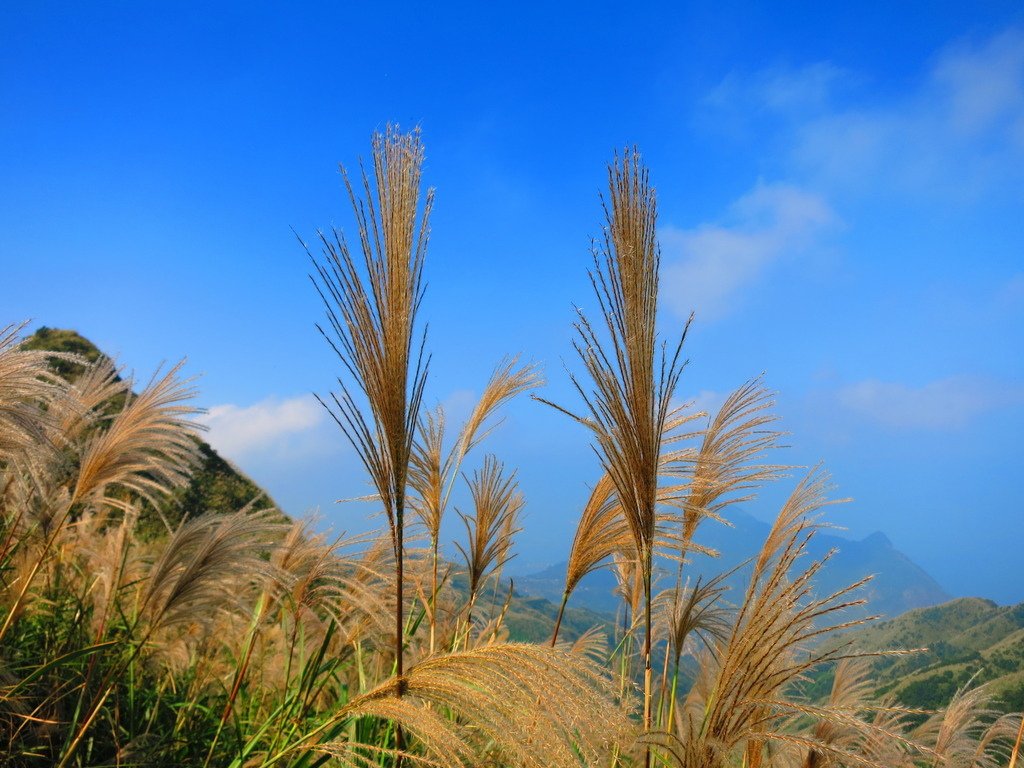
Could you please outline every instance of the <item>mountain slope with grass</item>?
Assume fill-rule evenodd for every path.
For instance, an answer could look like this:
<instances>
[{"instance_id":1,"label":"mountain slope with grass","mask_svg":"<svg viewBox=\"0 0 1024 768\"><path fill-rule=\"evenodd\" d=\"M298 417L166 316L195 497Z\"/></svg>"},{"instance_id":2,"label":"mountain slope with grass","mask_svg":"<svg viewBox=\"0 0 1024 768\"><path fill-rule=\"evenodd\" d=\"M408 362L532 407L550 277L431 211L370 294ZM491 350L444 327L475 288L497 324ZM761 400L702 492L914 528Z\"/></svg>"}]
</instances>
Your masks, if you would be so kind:
<instances>
[{"instance_id":1,"label":"mountain slope with grass","mask_svg":"<svg viewBox=\"0 0 1024 768\"><path fill-rule=\"evenodd\" d=\"M822 511L831 504L831 480L820 466L792 482L765 460L778 439L771 395L759 376L742 383L695 433L686 412L673 406L682 357L657 344L658 250L655 190L635 148L609 163L604 239L595 247L593 281L601 311L575 324L584 378L576 379L608 477L583 514L570 553L570 583L617 555L630 612L606 646L589 634L575 642L508 642L532 627L512 627L511 603L542 614L546 599L517 602L504 577L523 502L514 471L492 455L462 462L493 426L500 406L540 384L535 365L500 361L457 437L445 432L445 409L421 409L426 366L415 355L431 192L420 198L421 136L390 126L373 137L373 171L348 186L359 237L319 231L321 255L309 254L344 371L333 412L368 474L387 523L376 532L337 541L272 509L180 511L199 456L193 388L178 364L139 388L103 357L94 362L20 347L21 325L0 329L0 754L11 768L125 766L232 768L414 768L579 768L585 766L708 768L849 765L908 768L929 764L1007 766L1011 739L1024 731L1019 713L992 719L982 688L913 724L873 705L862 653L825 641L868 620L848 613L860 581L835 590L817 577L829 564L816 556ZM788 495L754 559L743 594L725 594L718 581L657 592L655 552L699 548L693 536L704 518L733 518L731 507L764 485L786 479ZM440 563L442 518L459 477L466 478L474 505L458 512L467 530L454 563ZM831 699L813 707L800 690L819 667L836 666ZM50 359L85 366L73 383L50 368ZM679 697L689 658L698 682ZM178 502L180 523L172 525L160 505ZM138 528L149 510L167 527Z\"/></svg>"},{"instance_id":2,"label":"mountain slope with grass","mask_svg":"<svg viewBox=\"0 0 1024 768\"><path fill-rule=\"evenodd\" d=\"M198 440L200 459L187 486L178 490L164 503L160 505L159 513L150 521L151 525L157 524L161 515L173 526L184 520L210 511L225 514L235 512L251 503L261 507L276 507L268 493L249 478L239 469L221 456L206 441ZM49 328L44 326L23 342L22 349L74 354L90 362L94 362L105 355L95 344L74 330ZM82 372L83 367L60 357L54 357L49 359L53 370L72 383ZM111 411L124 405L122 400L111 404Z\"/></svg>"},{"instance_id":3,"label":"mountain slope with grass","mask_svg":"<svg viewBox=\"0 0 1024 768\"><path fill-rule=\"evenodd\" d=\"M988 683L997 706L1004 711L1019 711L1024 704L1024 603L1006 607L981 598L961 598L939 605L910 611L893 619L881 622L840 637L860 651L905 650L922 649L905 655L881 657L873 663L872 676L879 694L891 694L902 704L913 708L934 709L945 705L958 689L968 684ZM808 693L822 696L831 684L831 670L824 670L814 678Z\"/></svg>"}]
</instances>

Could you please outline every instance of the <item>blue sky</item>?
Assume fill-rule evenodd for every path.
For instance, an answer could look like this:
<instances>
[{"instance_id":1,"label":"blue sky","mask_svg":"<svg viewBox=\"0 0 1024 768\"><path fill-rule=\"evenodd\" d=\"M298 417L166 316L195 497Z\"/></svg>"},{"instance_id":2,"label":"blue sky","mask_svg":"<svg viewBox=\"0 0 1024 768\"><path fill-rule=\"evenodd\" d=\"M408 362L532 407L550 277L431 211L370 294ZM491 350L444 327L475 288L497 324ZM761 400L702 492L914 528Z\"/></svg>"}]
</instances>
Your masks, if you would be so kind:
<instances>
[{"instance_id":1,"label":"blue sky","mask_svg":"<svg viewBox=\"0 0 1024 768\"><path fill-rule=\"evenodd\" d=\"M953 593L1024 601L1018 554L1024 528L1024 113L1024 14L1017 3L786 3L757 8L738 3L590 4L403 4L244 5L184 10L178 5L37 3L0 8L0 256L5 284L0 321L77 328L142 376L184 355L200 382L211 440L296 515L316 509L336 529L359 530L359 511L332 502L366 492L359 465L309 393L327 391L340 368L312 326L322 316L293 230L309 239L318 227L351 225L336 166L368 154L370 133L390 121L421 126L428 156L424 177L437 191L423 312L433 356L429 398L463 414L502 354L518 352L544 366L547 397L573 405L562 360L571 367L572 303L593 307L587 276L590 238L600 232L603 169L617 147L639 145L659 192L663 268L662 331L671 337L695 309L681 396L707 406L763 370L789 434L785 462L828 465L842 494L856 499L832 516L856 538L879 528ZM519 568L562 560L596 464L585 433L542 405L518 402L488 447L518 469L528 503ZM768 518L786 488L768 490L749 510Z\"/></svg>"}]
</instances>

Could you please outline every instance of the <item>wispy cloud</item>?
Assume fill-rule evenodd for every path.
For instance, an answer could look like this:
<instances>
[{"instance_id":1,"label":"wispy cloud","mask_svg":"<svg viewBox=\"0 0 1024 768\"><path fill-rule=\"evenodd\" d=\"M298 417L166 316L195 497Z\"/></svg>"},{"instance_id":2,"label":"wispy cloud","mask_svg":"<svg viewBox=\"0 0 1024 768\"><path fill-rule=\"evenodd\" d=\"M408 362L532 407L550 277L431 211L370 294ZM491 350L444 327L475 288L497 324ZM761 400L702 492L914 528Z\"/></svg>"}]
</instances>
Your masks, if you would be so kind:
<instances>
[{"instance_id":1,"label":"wispy cloud","mask_svg":"<svg viewBox=\"0 0 1024 768\"><path fill-rule=\"evenodd\" d=\"M901 383L868 379L841 388L837 395L839 405L884 426L896 428L945 429L962 427L983 413L1024 404L1024 386L970 376L951 376L916 387Z\"/></svg>"},{"instance_id":2,"label":"wispy cloud","mask_svg":"<svg viewBox=\"0 0 1024 768\"><path fill-rule=\"evenodd\" d=\"M723 222L703 224L693 229L681 229L669 226L658 232L664 255L664 267L662 283L664 298L670 308L682 315L695 310L703 321L723 317L741 301L743 290L752 284L775 262L785 255L798 253L815 243L826 232L836 226L838 219L824 198L793 185L758 183L753 189L733 204Z\"/></svg>"},{"instance_id":3,"label":"wispy cloud","mask_svg":"<svg viewBox=\"0 0 1024 768\"><path fill-rule=\"evenodd\" d=\"M722 406L729 393L703 389L699 391L693 399L693 411L703 411L707 413L709 418L713 418Z\"/></svg>"},{"instance_id":4,"label":"wispy cloud","mask_svg":"<svg viewBox=\"0 0 1024 768\"><path fill-rule=\"evenodd\" d=\"M781 258L818 248L840 219L832 206L846 212L854 199L891 203L894 196L916 207L937 200L956 205L974 202L990 193L1005 201L1007 192L1018 198L1024 179L1024 28L1011 28L985 39L962 41L939 52L909 87L882 93L869 78L826 61L799 67L783 66L726 77L704 100L717 134L742 133L755 137L781 182L759 184L733 204L722 219L685 229L669 226L660 232L664 253L664 303L684 316L694 309L702 320L717 320L742 303L744 292L758 282Z\"/></svg>"},{"instance_id":5,"label":"wispy cloud","mask_svg":"<svg viewBox=\"0 0 1024 768\"><path fill-rule=\"evenodd\" d=\"M200 421L208 427L206 438L210 444L220 452L234 460L269 450L285 438L313 430L324 421L324 409L311 395L286 399L270 398L249 406L224 404L211 407Z\"/></svg>"},{"instance_id":6,"label":"wispy cloud","mask_svg":"<svg viewBox=\"0 0 1024 768\"><path fill-rule=\"evenodd\" d=\"M772 148L774 162L789 163L789 172L815 188L874 195L905 194L920 199L972 200L997 185L1024 181L1024 28L1011 28L983 40L960 41L940 52L914 82L900 92L878 96L882 91L868 78L825 61L799 67L776 67L753 73L729 75L706 97L707 123L724 135L740 132Z\"/></svg>"},{"instance_id":7,"label":"wispy cloud","mask_svg":"<svg viewBox=\"0 0 1024 768\"><path fill-rule=\"evenodd\" d=\"M705 106L710 107L716 119L727 116L731 124L746 124L761 113L792 117L808 112L819 112L829 107L836 91L855 78L852 73L829 62L818 62L802 67L781 66L768 69L749 75L734 72L725 77L704 99Z\"/></svg>"},{"instance_id":8,"label":"wispy cloud","mask_svg":"<svg viewBox=\"0 0 1024 768\"><path fill-rule=\"evenodd\" d=\"M999 290L996 297L997 304L1004 306L1017 306L1024 305L1024 273L1017 273L1010 278Z\"/></svg>"},{"instance_id":9,"label":"wispy cloud","mask_svg":"<svg viewBox=\"0 0 1024 768\"><path fill-rule=\"evenodd\" d=\"M892 102L825 112L804 122L795 132L793 154L797 167L828 185L838 184L859 192L896 192L931 199L972 200L998 184L1024 179L1024 32L1011 30L977 45L961 44L948 49L938 58L918 86Z\"/></svg>"},{"instance_id":10,"label":"wispy cloud","mask_svg":"<svg viewBox=\"0 0 1024 768\"><path fill-rule=\"evenodd\" d=\"M974 135L991 131L1003 133L1010 139L1018 143L1018 148L1024 149L1024 29L1010 29L977 46L963 44L952 47L940 58L933 70L930 85L943 97L939 107L947 116L952 127L961 134Z\"/></svg>"}]
</instances>

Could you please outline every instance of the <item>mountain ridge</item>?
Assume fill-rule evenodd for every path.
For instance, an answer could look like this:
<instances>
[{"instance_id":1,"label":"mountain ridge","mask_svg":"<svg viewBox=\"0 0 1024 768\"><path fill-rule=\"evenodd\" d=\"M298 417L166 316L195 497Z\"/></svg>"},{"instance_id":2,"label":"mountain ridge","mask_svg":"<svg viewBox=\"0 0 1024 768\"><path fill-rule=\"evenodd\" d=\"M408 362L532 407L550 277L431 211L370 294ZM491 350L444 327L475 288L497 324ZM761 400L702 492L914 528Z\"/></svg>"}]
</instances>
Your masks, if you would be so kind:
<instances>
[{"instance_id":1,"label":"mountain ridge","mask_svg":"<svg viewBox=\"0 0 1024 768\"><path fill-rule=\"evenodd\" d=\"M821 575L819 591L857 581L851 563L864 574L879 573L867 590L870 610L893 616L837 638L867 652L927 648L911 655L884 656L874 663L879 693L890 694L906 706L931 709L944 705L958 688L971 682L990 684L998 706L1006 711L1024 709L1024 604L1005 607L985 598L951 599L929 575L895 547L885 534L879 530L859 540L845 539L823 530L815 537L811 557L820 558L833 548L839 549ZM260 495L273 505L270 495L200 438L200 461L191 483L169 502L174 522L205 511L235 512ZM538 642L550 637L564 581L564 562L529 575L517 575L506 620L514 640ZM707 576L726 571L758 549L770 525L738 509L730 515L733 526L707 525L700 530L699 543L724 553L721 559L701 558ZM563 636L570 641L595 625L610 633L615 611L614 576L603 568L583 581L566 613ZM43 327L23 342L25 348L78 354L93 362L104 353L76 331ZM811 697L825 693L831 683L831 670L825 668L808 679L806 693ZM77 375L74 365L54 357L54 369L69 378ZM485 617L503 609L500 600L480 607ZM743 589L743 570L733 577L733 587Z\"/></svg>"},{"instance_id":2,"label":"mountain ridge","mask_svg":"<svg viewBox=\"0 0 1024 768\"><path fill-rule=\"evenodd\" d=\"M912 609L945 603L952 598L931 576L895 547L883 532L877 531L859 540L847 539L828 532L826 527L810 542L810 555L818 560L834 550L829 563L819 574L818 587L821 592L832 592L870 575L875 577L862 588L860 595L868 600L867 611L892 618ZM735 510L730 516L730 526L716 525L710 520L699 530L698 543L722 553L717 559L698 554L685 566L684 574L712 577L738 567L738 571L725 582L736 592L745 589L748 570L740 565L756 553L770 530L770 525L742 510ZM618 600L612 595L616 580L608 568L602 568L584 579L570 600L571 604L602 612L614 612ZM519 574L516 585L524 594L544 597L556 603L560 601L564 585L565 561L531 574ZM674 566L663 569L674 572Z\"/></svg>"},{"instance_id":3,"label":"mountain ridge","mask_svg":"<svg viewBox=\"0 0 1024 768\"><path fill-rule=\"evenodd\" d=\"M189 484L177 490L161 506L160 513L167 522L174 526L189 517L208 512L225 514L234 512L255 501L264 500L267 506L279 509L270 495L236 466L198 436L199 460L193 471ZM22 349L75 354L91 363L107 355L88 339L72 329L61 329L42 326L22 342ZM50 364L56 373L73 382L84 368L65 359L55 357L50 359ZM156 520L148 520L149 528L156 526ZM120 407L124 402L112 406Z\"/></svg>"}]
</instances>

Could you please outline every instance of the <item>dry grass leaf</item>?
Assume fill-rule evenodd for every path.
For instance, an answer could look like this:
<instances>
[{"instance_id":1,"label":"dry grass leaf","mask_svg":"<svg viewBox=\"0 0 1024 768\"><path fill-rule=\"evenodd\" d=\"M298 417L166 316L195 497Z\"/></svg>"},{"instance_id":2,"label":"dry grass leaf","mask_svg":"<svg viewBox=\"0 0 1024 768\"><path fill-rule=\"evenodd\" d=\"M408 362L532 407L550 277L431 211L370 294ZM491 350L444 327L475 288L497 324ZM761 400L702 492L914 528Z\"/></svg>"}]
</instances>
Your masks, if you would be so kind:
<instances>
[{"instance_id":1,"label":"dry grass leaf","mask_svg":"<svg viewBox=\"0 0 1024 768\"><path fill-rule=\"evenodd\" d=\"M332 406L319 398L358 454L382 503L391 538L395 569L394 656L399 677L404 669L404 549L406 502L414 441L426 383L430 357L424 357L425 332L416 346L416 319L423 295L423 269L429 234L429 222L434 190L428 190L420 211L420 186L424 152L418 129L406 135L390 124L384 133L373 134L373 183L364 168L361 175L365 200L360 200L344 167L342 173L357 222L361 267L340 231L335 230L333 240L318 232L324 257L319 261L310 254L317 275L311 278L322 299L332 335L317 326L347 370L352 384L338 377L339 391L331 395ZM397 747L402 748L401 730L397 730Z\"/></svg>"},{"instance_id":2,"label":"dry grass leaf","mask_svg":"<svg viewBox=\"0 0 1024 768\"><path fill-rule=\"evenodd\" d=\"M628 556L622 553L614 553L612 563L612 572L616 582L615 592L623 601L626 610L631 618L630 626L634 625L638 620L642 618L640 609L643 599L642 573L635 556Z\"/></svg>"},{"instance_id":3,"label":"dry grass leaf","mask_svg":"<svg viewBox=\"0 0 1024 768\"><path fill-rule=\"evenodd\" d=\"M731 613L719 600L727 590L722 581L732 574L727 572L707 581L698 578L692 587L678 584L659 593L655 598L654 605L657 634L668 638L676 664L683 654L687 638L692 634L698 637L707 649L713 648L729 634Z\"/></svg>"},{"instance_id":4,"label":"dry grass leaf","mask_svg":"<svg viewBox=\"0 0 1024 768\"><path fill-rule=\"evenodd\" d=\"M801 768L822 768L839 765L837 754L856 754L870 763L895 766L907 752L905 739L902 735L905 729L904 718L914 712L887 702L875 702L869 658L844 658L836 664L829 696L823 708L813 711L816 721L807 734L816 745L808 748ZM864 721L864 716L870 716L870 720Z\"/></svg>"},{"instance_id":5,"label":"dry grass leaf","mask_svg":"<svg viewBox=\"0 0 1024 768\"><path fill-rule=\"evenodd\" d=\"M616 498L614 484L608 474L603 474L592 490L581 515L570 551L566 572L565 599L574 591L583 578L594 571L616 553L628 549L632 541L631 535Z\"/></svg>"},{"instance_id":6,"label":"dry grass leaf","mask_svg":"<svg viewBox=\"0 0 1024 768\"><path fill-rule=\"evenodd\" d=\"M334 601L330 611L337 617L340 636L346 644L363 643L369 648L382 650L395 639L392 635L396 596L395 579L395 563L390 536L387 531L382 531L370 538L368 544L359 555L348 558L352 569L345 586L345 596Z\"/></svg>"},{"instance_id":7,"label":"dry grass leaf","mask_svg":"<svg viewBox=\"0 0 1024 768\"><path fill-rule=\"evenodd\" d=\"M178 377L183 362L177 364L161 377L157 373L139 394L129 398L121 411L110 422L107 428L91 437L83 449L72 495L72 503L95 501L120 506L121 502L107 492L112 489L121 489L138 495L158 507L160 498L186 482L198 458L198 447L194 437L197 427L191 419L199 411L186 402L195 395L189 381Z\"/></svg>"},{"instance_id":8,"label":"dry grass leaf","mask_svg":"<svg viewBox=\"0 0 1024 768\"><path fill-rule=\"evenodd\" d=\"M322 261L310 256L316 271L314 283L323 300L332 335L318 325L365 399L368 411L361 406L352 387L339 378L339 392L332 395L333 408L322 402L355 448L382 501L398 560L410 458L427 372L422 343L413 355L416 317L423 293L422 275L434 191L428 190L420 211L420 183L424 152L418 131L406 135L389 125L385 133L373 135L373 183L364 169L361 178L366 200L360 200L347 173L341 169L356 217L361 258L357 260L341 232L335 229L332 238L318 232L323 251Z\"/></svg>"},{"instance_id":9,"label":"dry grass leaf","mask_svg":"<svg viewBox=\"0 0 1024 768\"><path fill-rule=\"evenodd\" d=\"M427 411L421 419L418 430L418 438L414 445L410 463L409 484L414 493L410 500L410 508L423 524L432 540L438 539L443 518L447 490L450 479L448 471L453 452L445 458L444 447L446 420L443 407L438 406L432 411Z\"/></svg>"},{"instance_id":10,"label":"dry grass leaf","mask_svg":"<svg viewBox=\"0 0 1024 768\"><path fill-rule=\"evenodd\" d=\"M680 487L681 492L663 502L678 508L682 514L675 527L675 545L684 555L691 546L694 535L701 521L709 517L721 520L727 506L751 500L755 487L779 477L782 467L757 463L765 453L775 447L781 433L769 428L778 419L770 410L775 401L759 377L746 383L729 395L701 435L701 446L694 454L684 453L670 463L667 472L686 475L687 483Z\"/></svg>"},{"instance_id":11,"label":"dry grass leaf","mask_svg":"<svg viewBox=\"0 0 1024 768\"><path fill-rule=\"evenodd\" d=\"M683 765L689 768L713 764L743 746L749 754L760 754L765 742L772 740L817 742L813 738L783 732L778 727L794 710L809 715L811 710L790 700L785 691L794 681L817 664L855 655L843 646L832 649L810 649L809 642L826 633L862 623L863 619L843 621L842 610L864 603L850 596L863 582L858 582L820 599L813 594L813 579L824 563L818 560L798 571L794 565L806 554L808 541L815 531L808 519L829 502L826 496L827 476L813 471L794 491L765 542L754 569L748 590L737 612L729 638L718 647L713 684L706 690L702 716L685 724L692 729L678 735L685 746ZM814 711L817 717L835 717L852 726L854 718L840 709L824 707ZM822 751L838 752L826 743Z\"/></svg>"},{"instance_id":12,"label":"dry grass leaf","mask_svg":"<svg viewBox=\"0 0 1024 768\"><path fill-rule=\"evenodd\" d=\"M367 695L345 705L342 716L351 717L366 716L377 717L400 723L415 743L415 750L401 750L354 742L338 741L317 745L315 749L329 754L343 766L355 768L368 768L379 765L380 758L401 756L405 764L416 766L428 766L440 768L462 768L473 763L474 754L466 742L466 736L455 722L442 716L436 708L408 696L400 698L389 695Z\"/></svg>"},{"instance_id":13,"label":"dry grass leaf","mask_svg":"<svg viewBox=\"0 0 1024 768\"><path fill-rule=\"evenodd\" d=\"M493 372L472 412L462 427L451 450L445 455L444 446L446 422L444 409L440 406L424 415L419 424L419 436L412 453L409 482L416 494L412 507L425 526L431 539L436 541L453 486L464 459L498 424L487 424L502 406L520 394L542 384L541 379L534 365L518 366L518 358L512 357L502 361Z\"/></svg>"},{"instance_id":14,"label":"dry grass leaf","mask_svg":"<svg viewBox=\"0 0 1024 768\"><path fill-rule=\"evenodd\" d=\"M1020 714L1001 716L992 707L992 695L987 685L973 685L973 679L957 691L949 704L913 732L914 739L929 745L934 753L934 765L955 768L1000 768L1009 761L1013 742L1020 726Z\"/></svg>"},{"instance_id":15,"label":"dry grass leaf","mask_svg":"<svg viewBox=\"0 0 1024 768\"><path fill-rule=\"evenodd\" d=\"M614 742L632 731L627 715L613 703L611 684L598 667L579 655L532 645L508 644L490 646L428 659L411 668L404 681L405 696L450 710L478 741L493 742L513 765L535 768L577 767L581 764L594 765L606 755ZM338 716L364 713L376 700L395 698L401 681L394 679L350 702ZM442 739L451 755L459 753L458 736L446 725L443 729L435 724L431 744ZM428 752L428 756L440 752L435 745ZM421 725L410 722L410 730Z\"/></svg>"},{"instance_id":16,"label":"dry grass leaf","mask_svg":"<svg viewBox=\"0 0 1024 768\"><path fill-rule=\"evenodd\" d=\"M66 383L51 371L48 360L54 354L41 351L20 350L20 335L26 324L0 327L0 462L8 463L47 440L48 427L53 420L48 411L48 406L59 399L66 391Z\"/></svg>"},{"instance_id":17,"label":"dry grass leaf","mask_svg":"<svg viewBox=\"0 0 1024 768\"><path fill-rule=\"evenodd\" d=\"M426 529L431 543L431 578L429 595L424 589L422 596L430 627L429 648L432 653L436 646L438 590L438 553L440 530L450 497L465 457L496 425L488 426L488 422L501 406L519 394L540 384L540 378L533 365L517 366L517 358L511 357L501 362L492 374L480 398L460 432L449 453L444 454L445 416L442 406L425 414L419 424L419 437L414 446L410 464L409 483L413 493L409 504Z\"/></svg>"},{"instance_id":18,"label":"dry grass leaf","mask_svg":"<svg viewBox=\"0 0 1024 768\"><path fill-rule=\"evenodd\" d=\"M378 535L362 535L328 541L325 535L311 532L312 521L292 522L282 542L271 551L272 578L275 582L272 591L296 623L313 618L317 624L331 618L336 622L342 635L350 639L362 635L360 628L367 622L373 624L383 614L385 618L394 610L389 596L394 582L389 572L394 563L386 556L387 539Z\"/></svg>"},{"instance_id":19,"label":"dry grass leaf","mask_svg":"<svg viewBox=\"0 0 1024 768\"><path fill-rule=\"evenodd\" d=\"M508 559L513 537L518 530L518 516L525 503L518 487L514 471L506 476L503 464L491 455L485 457L483 467L468 481L473 503L473 515L459 513L465 526L468 540L466 546L455 543L465 560L470 596L470 605L474 602L485 579L493 572L502 568Z\"/></svg>"},{"instance_id":20,"label":"dry grass leaf","mask_svg":"<svg viewBox=\"0 0 1024 768\"><path fill-rule=\"evenodd\" d=\"M536 367L532 364L518 365L518 357L514 356L503 359L494 370L481 396L463 427L458 440L459 454L463 456L482 441L498 424L488 425L488 421L493 417L502 406L520 394L542 385L543 381Z\"/></svg>"},{"instance_id":21,"label":"dry grass leaf","mask_svg":"<svg viewBox=\"0 0 1024 768\"><path fill-rule=\"evenodd\" d=\"M591 627L574 640L570 642L563 641L556 646L564 652L584 656L597 663L604 663L608 656L608 636L600 627Z\"/></svg>"},{"instance_id":22,"label":"dry grass leaf","mask_svg":"<svg viewBox=\"0 0 1024 768\"><path fill-rule=\"evenodd\" d=\"M118 513L116 520L107 508L88 509L76 523L66 529L58 551L60 558L73 562L75 567L64 568L61 577L63 581L76 580L84 582L77 591L90 599L93 605L92 620L95 636L99 637L118 604L118 599L123 601L125 585L137 583L144 576L146 568L143 549L135 536L135 527L139 516L137 508L129 507L122 513Z\"/></svg>"},{"instance_id":23,"label":"dry grass leaf","mask_svg":"<svg viewBox=\"0 0 1024 768\"><path fill-rule=\"evenodd\" d=\"M120 399L131 398L131 381L120 378L119 371L111 360L101 357L96 362L85 365L82 371L68 387L68 397L61 400L61 409L54 414L59 418L55 428L70 442L77 442L86 438L90 430L111 419L115 414L108 412L112 405Z\"/></svg>"},{"instance_id":24,"label":"dry grass leaf","mask_svg":"<svg viewBox=\"0 0 1024 768\"><path fill-rule=\"evenodd\" d=\"M644 725L648 731L652 725L651 610L653 564L658 532L659 477L665 428L678 411L671 405L685 363L680 358L686 329L673 349L657 343L656 329L660 251L656 239L656 196L647 171L635 149L609 165L609 199L605 206L606 221L601 246L593 248L595 265L591 277L604 326L600 333L582 311L578 311L574 346L592 383L587 388L572 374L571 379L587 410L582 417L554 405L590 429L604 470L612 481L639 563L644 605Z\"/></svg>"},{"instance_id":25,"label":"dry grass leaf","mask_svg":"<svg viewBox=\"0 0 1024 768\"><path fill-rule=\"evenodd\" d=\"M187 520L166 542L159 556L149 570L140 600L140 613L146 623L148 636L175 626L212 621L218 611L235 608L245 596L252 596L252 585L266 586L275 572L265 555L284 534L286 530L275 510L255 512L244 509L231 515L208 514Z\"/></svg>"}]
</instances>

